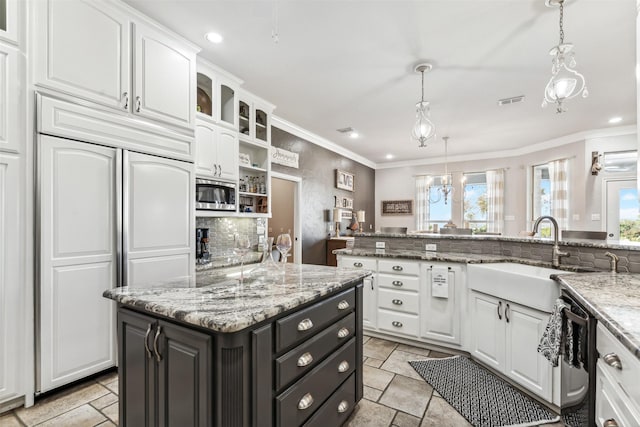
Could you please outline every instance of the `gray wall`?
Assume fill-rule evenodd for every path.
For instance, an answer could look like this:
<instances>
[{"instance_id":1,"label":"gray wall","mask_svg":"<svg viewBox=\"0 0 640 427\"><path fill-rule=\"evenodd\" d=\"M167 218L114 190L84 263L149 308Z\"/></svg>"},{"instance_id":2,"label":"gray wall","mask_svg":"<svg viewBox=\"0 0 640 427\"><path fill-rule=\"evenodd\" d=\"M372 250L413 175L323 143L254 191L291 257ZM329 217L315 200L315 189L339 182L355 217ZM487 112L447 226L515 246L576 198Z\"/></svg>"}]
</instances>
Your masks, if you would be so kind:
<instances>
[{"instance_id":1,"label":"gray wall","mask_svg":"<svg viewBox=\"0 0 640 427\"><path fill-rule=\"evenodd\" d=\"M302 198L300 207L302 228L302 262L309 264L326 264L326 240L329 233L327 228L329 217L326 213L334 207L334 196L354 198L354 211L365 210L366 214L365 230L368 230L370 225L375 229L374 216L375 218L374 204L375 170L282 130L272 126L272 136L271 145L299 154L299 169L292 168L272 163L272 171L302 178ZM335 189L335 172L337 168L355 175L354 184L355 192ZM343 220L341 226L341 234L344 234L349 221Z\"/></svg>"}]
</instances>

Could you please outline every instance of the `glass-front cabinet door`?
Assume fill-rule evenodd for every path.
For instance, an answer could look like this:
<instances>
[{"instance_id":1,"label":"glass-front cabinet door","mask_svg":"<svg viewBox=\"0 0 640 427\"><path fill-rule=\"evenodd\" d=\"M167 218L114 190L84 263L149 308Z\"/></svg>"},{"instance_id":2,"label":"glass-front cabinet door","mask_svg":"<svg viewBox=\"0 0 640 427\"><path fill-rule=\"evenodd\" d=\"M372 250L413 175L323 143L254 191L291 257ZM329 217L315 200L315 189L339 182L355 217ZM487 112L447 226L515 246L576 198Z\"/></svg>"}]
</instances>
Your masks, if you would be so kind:
<instances>
[{"instance_id":1,"label":"glass-front cabinet door","mask_svg":"<svg viewBox=\"0 0 640 427\"><path fill-rule=\"evenodd\" d=\"M3 40L18 43L18 35L17 28L18 22L19 8L24 6L17 0L0 0L0 40Z\"/></svg>"},{"instance_id":2,"label":"glass-front cabinet door","mask_svg":"<svg viewBox=\"0 0 640 427\"><path fill-rule=\"evenodd\" d=\"M250 135L251 123L251 114L252 112L250 103L240 100L239 103L239 110L238 117L239 119L238 124L238 128L240 135Z\"/></svg>"},{"instance_id":3,"label":"glass-front cabinet door","mask_svg":"<svg viewBox=\"0 0 640 427\"><path fill-rule=\"evenodd\" d=\"M255 136L256 140L264 142L268 142L268 116L266 112L262 109L256 108Z\"/></svg>"}]
</instances>

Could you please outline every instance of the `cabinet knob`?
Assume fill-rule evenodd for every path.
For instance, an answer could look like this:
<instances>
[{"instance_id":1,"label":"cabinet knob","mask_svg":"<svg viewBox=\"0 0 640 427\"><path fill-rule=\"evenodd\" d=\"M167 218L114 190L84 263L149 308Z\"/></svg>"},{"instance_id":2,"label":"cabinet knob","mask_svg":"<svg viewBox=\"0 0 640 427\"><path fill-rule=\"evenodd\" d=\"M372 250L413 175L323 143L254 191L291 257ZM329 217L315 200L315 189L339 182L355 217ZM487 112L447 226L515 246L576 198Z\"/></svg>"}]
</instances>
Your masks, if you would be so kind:
<instances>
[{"instance_id":1,"label":"cabinet knob","mask_svg":"<svg viewBox=\"0 0 640 427\"><path fill-rule=\"evenodd\" d=\"M155 334L153 344L153 349L156 357L156 361L159 362L163 359L158 349L158 341L162 330L162 326L158 326L158 327Z\"/></svg>"},{"instance_id":2,"label":"cabinet knob","mask_svg":"<svg viewBox=\"0 0 640 427\"><path fill-rule=\"evenodd\" d=\"M129 99L128 92L124 92L123 95L124 102L123 109L128 110L129 106Z\"/></svg>"},{"instance_id":3,"label":"cabinet knob","mask_svg":"<svg viewBox=\"0 0 640 427\"><path fill-rule=\"evenodd\" d=\"M304 410L312 406L314 400L311 394L307 393L302 397L298 403L298 409L300 410Z\"/></svg>"},{"instance_id":4,"label":"cabinet knob","mask_svg":"<svg viewBox=\"0 0 640 427\"><path fill-rule=\"evenodd\" d=\"M337 408L338 413L343 413L347 411L349 407L349 405L347 401L344 400L340 402Z\"/></svg>"},{"instance_id":5,"label":"cabinet knob","mask_svg":"<svg viewBox=\"0 0 640 427\"><path fill-rule=\"evenodd\" d=\"M354 262L353 266L359 268L363 267L363 264L360 262Z\"/></svg>"},{"instance_id":6,"label":"cabinet knob","mask_svg":"<svg viewBox=\"0 0 640 427\"><path fill-rule=\"evenodd\" d=\"M297 366L299 367L303 367L307 366L311 363L313 362L313 357L309 352L305 352L304 354L300 356L297 362Z\"/></svg>"},{"instance_id":7,"label":"cabinet knob","mask_svg":"<svg viewBox=\"0 0 640 427\"><path fill-rule=\"evenodd\" d=\"M340 329L337 334L338 338L342 338L340 339L347 337L350 333L348 328L344 327Z\"/></svg>"},{"instance_id":8,"label":"cabinet knob","mask_svg":"<svg viewBox=\"0 0 640 427\"><path fill-rule=\"evenodd\" d=\"M392 302L393 304L398 305L402 305L403 303L403 301L399 299L393 299Z\"/></svg>"},{"instance_id":9,"label":"cabinet knob","mask_svg":"<svg viewBox=\"0 0 640 427\"><path fill-rule=\"evenodd\" d=\"M146 332L144 340L144 346L147 354L147 358L151 359L152 358L152 354L150 349L148 345L148 339L150 335L152 328L152 324L149 324L147 329Z\"/></svg>"},{"instance_id":10,"label":"cabinet knob","mask_svg":"<svg viewBox=\"0 0 640 427\"><path fill-rule=\"evenodd\" d=\"M312 321L308 318L306 318L300 322L299 323L297 327L297 330L300 331L306 331L310 329L314 326Z\"/></svg>"},{"instance_id":11,"label":"cabinet knob","mask_svg":"<svg viewBox=\"0 0 640 427\"><path fill-rule=\"evenodd\" d=\"M395 265L397 266L393 266L392 269L392 270L397 271L402 271L403 269L403 267L401 266Z\"/></svg>"},{"instance_id":12,"label":"cabinet knob","mask_svg":"<svg viewBox=\"0 0 640 427\"><path fill-rule=\"evenodd\" d=\"M141 98L140 96L136 96L136 112L140 112L141 108Z\"/></svg>"},{"instance_id":13,"label":"cabinet knob","mask_svg":"<svg viewBox=\"0 0 640 427\"><path fill-rule=\"evenodd\" d=\"M404 325L399 321L393 321L392 324L392 326L397 327L401 327Z\"/></svg>"},{"instance_id":14,"label":"cabinet knob","mask_svg":"<svg viewBox=\"0 0 640 427\"><path fill-rule=\"evenodd\" d=\"M618 424L615 419L608 419L603 422L603 427L618 427Z\"/></svg>"},{"instance_id":15,"label":"cabinet knob","mask_svg":"<svg viewBox=\"0 0 640 427\"><path fill-rule=\"evenodd\" d=\"M622 370L622 365L618 355L614 353L609 353L603 356L603 360L609 365L614 368L620 370Z\"/></svg>"},{"instance_id":16,"label":"cabinet knob","mask_svg":"<svg viewBox=\"0 0 640 427\"><path fill-rule=\"evenodd\" d=\"M345 300L341 300L343 301L340 301L337 307L340 310L344 310L349 308L350 307L349 303Z\"/></svg>"},{"instance_id":17,"label":"cabinet knob","mask_svg":"<svg viewBox=\"0 0 640 427\"><path fill-rule=\"evenodd\" d=\"M346 372L349 368L349 363L345 360L346 361L342 361L338 366L338 372L342 373Z\"/></svg>"},{"instance_id":18,"label":"cabinet knob","mask_svg":"<svg viewBox=\"0 0 640 427\"><path fill-rule=\"evenodd\" d=\"M392 280L392 285L399 287L403 286L403 282L398 280L394 280L393 282Z\"/></svg>"}]
</instances>

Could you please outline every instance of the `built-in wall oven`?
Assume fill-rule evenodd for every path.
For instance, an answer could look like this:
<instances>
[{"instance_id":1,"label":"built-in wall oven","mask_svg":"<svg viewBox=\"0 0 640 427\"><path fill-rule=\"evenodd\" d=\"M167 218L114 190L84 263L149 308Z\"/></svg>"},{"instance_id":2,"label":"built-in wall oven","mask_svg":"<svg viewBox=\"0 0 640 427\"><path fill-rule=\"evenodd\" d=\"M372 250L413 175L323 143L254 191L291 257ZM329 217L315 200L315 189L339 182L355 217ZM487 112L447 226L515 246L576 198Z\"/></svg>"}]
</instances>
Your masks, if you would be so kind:
<instances>
[{"instance_id":1,"label":"built-in wall oven","mask_svg":"<svg viewBox=\"0 0 640 427\"><path fill-rule=\"evenodd\" d=\"M567 322L572 322L575 335L571 337L565 337L565 339L574 339L574 345L579 353L579 357L582 367L578 368L569 365L563 357L561 369L562 375L562 400L561 405L563 422L573 427L595 427L596 364L598 356L596 348L596 331L597 321L582 304L574 299L566 290L562 290L562 298L570 307L563 310Z\"/></svg>"},{"instance_id":2,"label":"built-in wall oven","mask_svg":"<svg viewBox=\"0 0 640 427\"><path fill-rule=\"evenodd\" d=\"M236 211L236 184L234 183L197 178L196 181L196 199L195 208L201 210L232 211Z\"/></svg>"}]
</instances>

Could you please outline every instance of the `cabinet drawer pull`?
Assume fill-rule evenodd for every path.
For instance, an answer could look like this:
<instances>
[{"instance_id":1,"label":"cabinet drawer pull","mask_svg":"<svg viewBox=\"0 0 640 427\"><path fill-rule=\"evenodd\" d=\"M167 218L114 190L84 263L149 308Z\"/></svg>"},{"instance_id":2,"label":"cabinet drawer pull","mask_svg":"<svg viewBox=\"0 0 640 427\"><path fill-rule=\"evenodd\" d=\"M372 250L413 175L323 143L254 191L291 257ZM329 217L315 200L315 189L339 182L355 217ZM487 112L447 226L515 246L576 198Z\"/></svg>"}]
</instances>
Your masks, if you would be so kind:
<instances>
[{"instance_id":1,"label":"cabinet drawer pull","mask_svg":"<svg viewBox=\"0 0 640 427\"><path fill-rule=\"evenodd\" d=\"M304 354L300 356L297 362L297 366L300 367L304 367L309 365L313 361L313 357L309 352L305 352Z\"/></svg>"},{"instance_id":2,"label":"cabinet drawer pull","mask_svg":"<svg viewBox=\"0 0 640 427\"><path fill-rule=\"evenodd\" d=\"M622 366L621 361L616 353L609 353L603 356L603 360L609 365L614 368L620 370L622 370Z\"/></svg>"},{"instance_id":3,"label":"cabinet drawer pull","mask_svg":"<svg viewBox=\"0 0 640 427\"><path fill-rule=\"evenodd\" d=\"M393 304L398 305L402 305L403 303L403 301L399 299L393 299L392 302Z\"/></svg>"},{"instance_id":4,"label":"cabinet drawer pull","mask_svg":"<svg viewBox=\"0 0 640 427\"><path fill-rule=\"evenodd\" d=\"M398 280L394 280L392 283L392 285L399 287L403 286L403 282Z\"/></svg>"},{"instance_id":5,"label":"cabinet drawer pull","mask_svg":"<svg viewBox=\"0 0 640 427\"><path fill-rule=\"evenodd\" d=\"M136 96L136 112L140 112L141 110L141 98L140 96Z\"/></svg>"},{"instance_id":6,"label":"cabinet drawer pull","mask_svg":"<svg viewBox=\"0 0 640 427\"><path fill-rule=\"evenodd\" d=\"M363 264L360 262L354 262L353 266L359 268L363 267Z\"/></svg>"},{"instance_id":7,"label":"cabinet drawer pull","mask_svg":"<svg viewBox=\"0 0 640 427\"><path fill-rule=\"evenodd\" d=\"M123 95L124 100L124 104L123 109L128 110L129 104L129 99L128 92L124 92Z\"/></svg>"},{"instance_id":8,"label":"cabinet drawer pull","mask_svg":"<svg viewBox=\"0 0 640 427\"><path fill-rule=\"evenodd\" d=\"M401 327L404 325L399 321L393 321L392 324L392 326L397 327Z\"/></svg>"},{"instance_id":9,"label":"cabinet drawer pull","mask_svg":"<svg viewBox=\"0 0 640 427\"><path fill-rule=\"evenodd\" d=\"M343 338L347 337L350 333L348 328L344 327L340 329L337 334L338 338Z\"/></svg>"},{"instance_id":10,"label":"cabinet drawer pull","mask_svg":"<svg viewBox=\"0 0 640 427\"><path fill-rule=\"evenodd\" d=\"M308 318L306 318L300 322L297 327L297 330L300 331L306 331L310 329L314 326L312 321Z\"/></svg>"},{"instance_id":11,"label":"cabinet drawer pull","mask_svg":"<svg viewBox=\"0 0 640 427\"><path fill-rule=\"evenodd\" d=\"M147 354L147 358L151 359L152 358L152 354L150 349L148 345L148 339L150 335L152 328L152 324L149 324L147 329L146 332L144 340L144 346Z\"/></svg>"},{"instance_id":12,"label":"cabinet drawer pull","mask_svg":"<svg viewBox=\"0 0 640 427\"><path fill-rule=\"evenodd\" d=\"M337 307L340 310L344 310L350 307L349 303L345 300L341 300L343 301L340 301Z\"/></svg>"},{"instance_id":13,"label":"cabinet drawer pull","mask_svg":"<svg viewBox=\"0 0 640 427\"><path fill-rule=\"evenodd\" d=\"M510 321L509 315L510 311L510 307L508 303L506 304L505 313L505 318L507 323L511 322Z\"/></svg>"},{"instance_id":14,"label":"cabinet drawer pull","mask_svg":"<svg viewBox=\"0 0 640 427\"><path fill-rule=\"evenodd\" d=\"M338 372L342 373L346 372L349 368L349 363L345 360L346 361L342 361L338 366Z\"/></svg>"},{"instance_id":15,"label":"cabinet drawer pull","mask_svg":"<svg viewBox=\"0 0 640 427\"><path fill-rule=\"evenodd\" d=\"M338 413L343 413L347 411L349 407L349 405L347 401L343 400L344 401L341 401L337 408Z\"/></svg>"},{"instance_id":16,"label":"cabinet drawer pull","mask_svg":"<svg viewBox=\"0 0 640 427\"><path fill-rule=\"evenodd\" d=\"M395 265L397 266L393 266L392 269L392 270L397 271L402 271L403 269L403 267L401 266Z\"/></svg>"},{"instance_id":17,"label":"cabinet drawer pull","mask_svg":"<svg viewBox=\"0 0 640 427\"><path fill-rule=\"evenodd\" d=\"M502 309L502 303L500 300L497 307L497 312L499 320L502 320L501 307Z\"/></svg>"},{"instance_id":18,"label":"cabinet drawer pull","mask_svg":"<svg viewBox=\"0 0 640 427\"><path fill-rule=\"evenodd\" d=\"M616 419L607 419L607 420L603 422L603 427L618 427L618 423L614 420Z\"/></svg>"},{"instance_id":19,"label":"cabinet drawer pull","mask_svg":"<svg viewBox=\"0 0 640 427\"><path fill-rule=\"evenodd\" d=\"M313 404L314 400L311 394L307 393L302 397L298 403L298 409L300 410L304 410L308 408Z\"/></svg>"},{"instance_id":20,"label":"cabinet drawer pull","mask_svg":"<svg viewBox=\"0 0 640 427\"><path fill-rule=\"evenodd\" d=\"M159 362L162 360L162 356L160 354L158 350L158 341L162 330L162 326L158 326L158 327L155 334L153 344L153 349L156 356L156 361Z\"/></svg>"}]
</instances>

